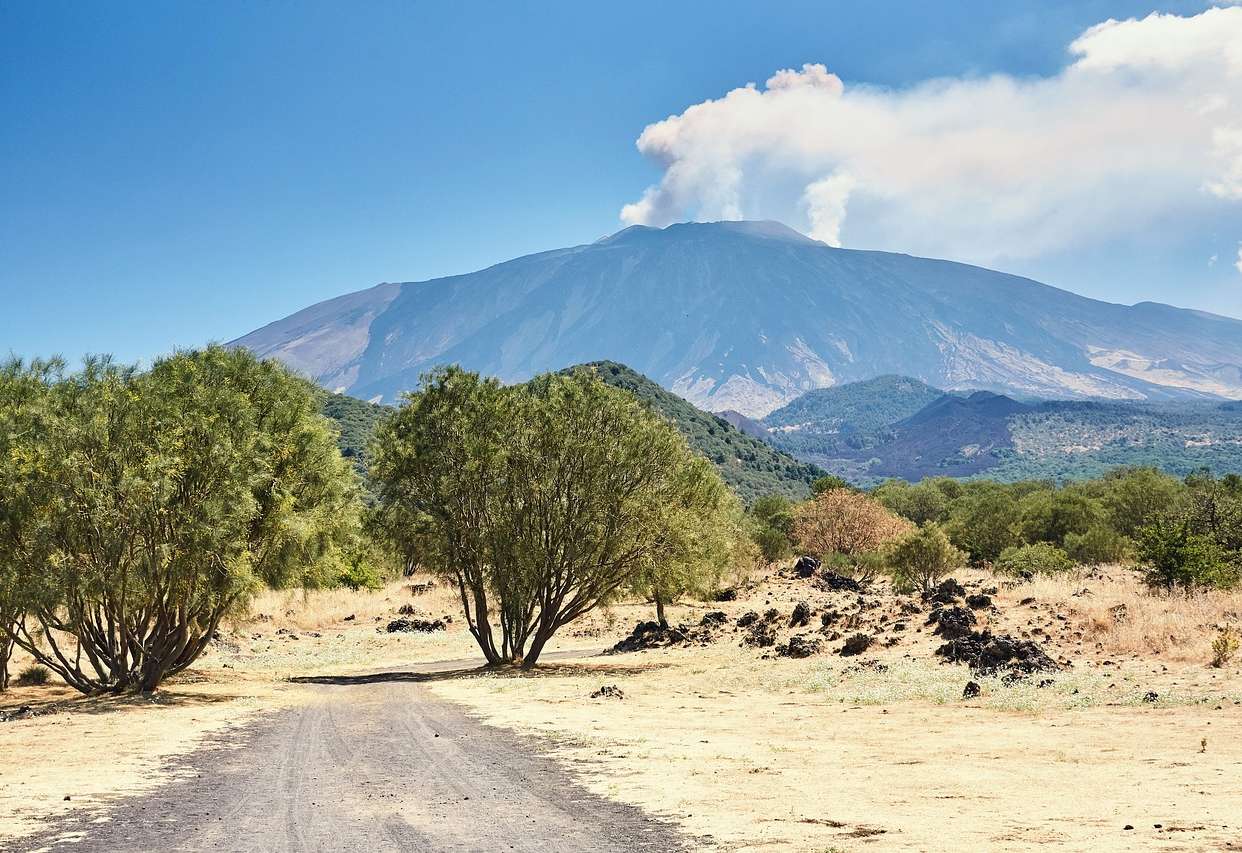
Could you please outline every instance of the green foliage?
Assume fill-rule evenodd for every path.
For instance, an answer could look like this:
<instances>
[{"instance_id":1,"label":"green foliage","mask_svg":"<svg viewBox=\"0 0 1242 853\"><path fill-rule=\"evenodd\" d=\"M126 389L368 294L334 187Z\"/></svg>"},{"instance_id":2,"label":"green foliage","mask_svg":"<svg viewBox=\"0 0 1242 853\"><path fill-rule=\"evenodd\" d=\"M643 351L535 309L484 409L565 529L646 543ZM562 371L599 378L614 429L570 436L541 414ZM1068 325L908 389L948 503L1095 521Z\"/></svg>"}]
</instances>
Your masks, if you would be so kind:
<instances>
[{"instance_id":1,"label":"green foliage","mask_svg":"<svg viewBox=\"0 0 1242 853\"><path fill-rule=\"evenodd\" d=\"M776 493L795 500L805 498L810 492L810 484L825 472L816 465L799 461L786 453L774 449L769 443L741 432L722 418L703 411L626 366L611 361L600 361L571 368L568 372L584 371L594 375L607 384L631 392L648 408L670 422L685 438L690 447L713 463L724 480L746 504L763 494Z\"/></svg>"},{"instance_id":2,"label":"green foliage","mask_svg":"<svg viewBox=\"0 0 1242 853\"><path fill-rule=\"evenodd\" d=\"M853 488L852 485L842 478L834 475L827 475L816 478L811 484L811 490L813 495L819 495L831 490L838 489L848 489Z\"/></svg>"},{"instance_id":3,"label":"green foliage","mask_svg":"<svg viewBox=\"0 0 1242 853\"><path fill-rule=\"evenodd\" d=\"M456 583L468 625L489 663L519 662L532 667L555 630L637 584L660 585L664 566L675 573L670 587L684 586L685 572L725 550L717 534L730 526L719 517L737 510L718 474L706 460L692 452L676 429L625 392L609 386L587 371L541 376L523 386L506 387L453 367L424 376L421 390L378 427L370 467L378 488L381 512L393 518L384 528L400 540L397 551L419 550L421 564Z\"/></svg>"},{"instance_id":4,"label":"green foliage","mask_svg":"<svg viewBox=\"0 0 1242 853\"><path fill-rule=\"evenodd\" d=\"M751 520L752 538L766 561L773 562L789 556L792 550L791 536L794 522L792 513L793 505L789 499L780 494L768 494L757 498L752 505L749 514Z\"/></svg>"},{"instance_id":5,"label":"green foliage","mask_svg":"<svg viewBox=\"0 0 1242 853\"><path fill-rule=\"evenodd\" d=\"M1106 513L1101 503L1089 497L1078 488L1069 487L1055 490L1051 489L1030 492L1017 503L1019 536L1026 542L1045 542L1063 546L1068 535L1081 534L1094 527L1099 527L1106 523Z\"/></svg>"},{"instance_id":6,"label":"green foliage","mask_svg":"<svg viewBox=\"0 0 1242 853\"><path fill-rule=\"evenodd\" d=\"M358 504L355 477L340 456L329 424L316 414L311 387L275 363L258 362L246 351L212 347L159 360L146 374L102 359L88 360L81 373L63 379L49 371L38 377L40 389L23 401L10 388L30 385L15 367L5 375L10 391L0 395L7 423L25 419L28 429L7 438L7 452L0 460L10 522L0 530L0 548L12 561L9 587L20 590L22 616L6 635L72 686L84 692L155 689L164 678L189 666L201 653L223 616L242 607L256 586L311 581L337 560L340 547L358 533Z\"/></svg>"},{"instance_id":7,"label":"green foliage","mask_svg":"<svg viewBox=\"0 0 1242 853\"><path fill-rule=\"evenodd\" d=\"M1055 574L1071 571L1075 564L1063 550L1047 542L1036 542L1030 544L1008 547L1000 555L995 567L1001 573L1024 577L1031 577L1042 574Z\"/></svg>"},{"instance_id":8,"label":"green foliage","mask_svg":"<svg viewBox=\"0 0 1242 853\"><path fill-rule=\"evenodd\" d=\"M343 457L351 461L360 474L365 475L367 470L366 449L380 420L391 411L391 407L375 404L342 394L333 394L321 389L316 389L320 413L334 423L338 433L338 446Z\"/></svg>"},{"instance_id":9,"label":"green foliage","mask_svg":"<svg viewBox=\"0 0 1242 853\"><path fill-rule=\"evenodd\" d=\"M14 682L17 686L43 686L49 683L51 677L51 673L49 669L41 665L33 664L23 669L18 675Z\"/></svg>"},{"instance_id":10,"label":"green foliage","mask_svg":"<svg viewBox=\"0 0 1242 853\"><path fill-rule=\"evenodd\" d=\"M996 561L1003 550L1020 543L1016 522L1018 497L1014 489L1000 484L982 482L968 484L958 499L952 503L946 528L952 542L967 552L972 562Z\"/></svg>"},{"instance_id":11,"label":"green foliage","mask_svg":"<svg viewBox=\"0 0 1242 853\"><path fill-rule=\"evenodd\" d=\"M1240 571L1229 553L1208 533L1195 531L1195 524L1187 517L1171 517L1158 520L1139 531L1137 547L1140 570L1149 585L1167 589L1201 587L1230 588L1238 583Z\"/></svg>"},{"instance_id":12,"label":"green foliage","mask_svg":"<svg viewBox=\"0 0 1242 853\"><path fill-rule=\"evenodd\" d=\"M951 498L944 487L949 484L957 485L956 481L941 478L923 480L916 484L911 484L901 480L887 480L873 492L873 496L892 511L918 525L930 521L940 523L947 522ZM960 495L960 488L952 490Z\"/></svg>"},{"instance_id":13,"label":"green foliage","mask_svg":"<svg viewBox=\"0 0 1242 853\"><path fill-rule=\"evenodd\" d=\"M1104 522L1092 526L1082 533L1068 533L1064 538L1063 547L1068 556L1077 563L1089 565L1096 565L1122 562L1129 558L1133 545L1130 539Z\"/></svg>"},{"instance_id":14,"label":"green foliage","mask_svg":"<svg viewBox=\"0 0 1242 853\"><path fill-rule=\"evenodd\" d=\"M952 545L941 525L928 521L887 545L883 554L894 575L894 582L900 586L917 586L927 591L942 577L951 570L965 564L967 555Z\"/></svg>"},{"instance_id":15,"label":"green foliage","mask_svg":"<svg viewBox=\"0 0 1242 853\"><path fill-rule=\"evenodd\" d=\"M868 582L889 568L888 559L884 551L878 550L851 554L845 554L836 552L825 555L822 559L823 568L841 575L851 577L862 582Z\"/></svg>"}]
</instances>

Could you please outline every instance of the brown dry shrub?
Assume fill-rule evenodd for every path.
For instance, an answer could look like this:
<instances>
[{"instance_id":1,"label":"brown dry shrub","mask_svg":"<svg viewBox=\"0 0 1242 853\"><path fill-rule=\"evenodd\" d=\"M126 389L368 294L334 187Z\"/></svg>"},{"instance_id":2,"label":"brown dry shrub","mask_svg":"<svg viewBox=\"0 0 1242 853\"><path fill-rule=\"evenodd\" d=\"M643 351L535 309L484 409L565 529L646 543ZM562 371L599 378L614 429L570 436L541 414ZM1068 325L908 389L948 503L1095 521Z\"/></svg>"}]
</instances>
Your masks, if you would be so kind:
<instances>
[{"instance_id":1,"label":"brown dry shrub","mask_svg":"<svg viewBox=\"0 0 1242 853\"><path fill-rule=\"evenodd\" d=\"M804 553L819 557L834 553L856 555L874 550L914 529L914 524L890 511L877 501L867 495L847 489L832 489L795 508L793 535Z\"/></svg>"}]
</instances>

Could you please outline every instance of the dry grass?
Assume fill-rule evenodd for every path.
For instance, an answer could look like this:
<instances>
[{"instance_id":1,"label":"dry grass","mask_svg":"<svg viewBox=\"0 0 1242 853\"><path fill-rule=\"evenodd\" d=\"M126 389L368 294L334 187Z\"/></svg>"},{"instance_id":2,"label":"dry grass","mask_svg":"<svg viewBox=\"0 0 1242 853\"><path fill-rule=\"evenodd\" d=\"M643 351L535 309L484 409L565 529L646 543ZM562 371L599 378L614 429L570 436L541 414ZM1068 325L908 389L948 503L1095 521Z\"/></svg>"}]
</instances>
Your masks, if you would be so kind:
<instances>
[{"instance_id":1,"label":"dry grass","mask_svg":"<svg viewBox=\"0 0 1242 853\"><path fill-rule=\"evenodd\" d=\"M411 591L412 586L431 582L431 578L416 576L389 583L379 590L351 590L346 588L319 590L267 590L255 597L247 615L232 622L230 627L249 629L257 625L306 631L321 630L343 624L347 616L355 616L354 621L361 623L373 622L377 618L393 618L395 609L410 603L420 614L437 617L447 614L456 614L461 607L455 590L437 581L430 591L415 596Z\"/></svg>"},{"instance_id":2,"label":"dry grass","mask_svg":"<svg viewBox=\"0 0 1242 853\"><path fill-rule=\"evenodd\" d=\"M1121 567L1102 567L1096 570L1065 576L1043 577L1009 588L1003 586L998 598L1005 608L1016 607L1021 600L1031 597L1077 624L1082 632L1084 644L1114 656L1157 657L1164 661L1207 664L1212 658L1212 642L1224 627L1242 625L1242 590L1165 593L1148 589L1133 572Z\"/></svg>"}]
</instances>

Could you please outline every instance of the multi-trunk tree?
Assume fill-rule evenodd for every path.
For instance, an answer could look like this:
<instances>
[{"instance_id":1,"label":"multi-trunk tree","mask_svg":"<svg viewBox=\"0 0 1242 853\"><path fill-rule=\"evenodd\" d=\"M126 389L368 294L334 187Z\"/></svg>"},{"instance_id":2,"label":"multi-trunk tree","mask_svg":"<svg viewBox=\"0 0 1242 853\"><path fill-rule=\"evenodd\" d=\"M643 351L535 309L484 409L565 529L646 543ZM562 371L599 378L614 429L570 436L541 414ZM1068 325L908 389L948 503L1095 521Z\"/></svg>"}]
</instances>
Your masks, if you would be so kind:
<instances>
[{"instance_id":1,"label":"multi-trunk tree","mask_svg":"<svg viewBox=\"0 0 1242 853\"><path fill-rule=\"evenodd\" d=\"M386 526L404 551L421 550L420 563L455 582L469 628L490 664L518 663L531 668L556 630L644 580L656 579L663 569L679 570L718 548L714 532L732 500L709 462L693 454L673 427L642 407L632 396L587 374L541 376L523 386L505 387L454 367L425 376L422 388L380 426L370 458L382 508L396 521Z\"/></svg>"},{"instance_id":2,"label":"multi-trunk tree","mask_svg":"<svg viewBox=\"0 0 1242 853\"><path fill-rule=\"evenodd\" d=\"M7 434L8 453L0 462L7 516L0 551L6 557L9 599L18 617L0 632L74 687L85 692L155 689L165 678L186 668L202 653L223 617L242 608L258 586L314 581L328 571L357 529L359 505L354 475L337 450L331 429L315 411L310 387L275 364L259 362L246 352L215 347L165 358L143 373L102 360L89 360L79 374L45 378L23 403L8 394L1 418L26 422L27 430ZM31 378L15 369L5 376L8 383Z\"/></svg>"}]
</instances>

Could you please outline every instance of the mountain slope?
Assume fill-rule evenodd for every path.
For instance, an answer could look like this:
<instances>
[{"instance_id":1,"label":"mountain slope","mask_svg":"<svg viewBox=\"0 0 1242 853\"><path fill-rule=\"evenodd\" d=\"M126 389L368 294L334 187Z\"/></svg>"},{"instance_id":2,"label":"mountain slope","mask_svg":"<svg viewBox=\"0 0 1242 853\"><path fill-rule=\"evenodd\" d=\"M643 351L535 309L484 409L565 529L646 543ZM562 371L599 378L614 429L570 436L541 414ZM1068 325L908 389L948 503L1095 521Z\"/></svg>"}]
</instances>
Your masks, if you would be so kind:
<instances>
[{"instance_id":1,"label":"mountain slope","mask_svg":"<svg viewBox=\"0 0 1242 853\"><path fill-rule=\"evenodd\" d=\"M567 370L589 370L609 385L629 391L676 426L690 446L715 464L723 478L747 504L762 494L777 493L797 500L809 496L811 481L827 473L815 465L799 461L773 448L762 440L745 434L720 417L698 409L687 401L667 391L646 377L621 364L605 361L575 366Z\"/></svg>"},{"instance_id":2,"label":"mountain slope","mask_svg":"<svg viewBox=\"0 0 1242 853\"><path fill-rule=\"evenodd\" d=\"M821 408L822 422L802 420L799 432L783 432L770 426L769 438L776 446L860 485L871 485L891 477L914 481L929 476L971 477L980 476L1006 481L1034 478L1062 479L1097 476L1118 465L1153 466L1181 476L1204 466L1220 474L1242 471L1242 405L1236 402L1215 403L1195 400L1163 401L1021 401L982 390L969 395L943 394L913 414L884 424L876 416L869 431L837 431L840 419L831 408ZM806 407L800 416L806 418L811 407ZM850 385L839 389L849 395Z\"/></svg>"},{"instance_id":3,"label":"mountain slope","mask_svg":"<svg viewBox=\"0 0 1242 853\"><path fill-rule=\"evenodd\" d=\"M1023 278L957 263L887 253L830 248L776 223L724 222L679 224L660 229L635 226L592 244L526 256L473 273L418 283L386 284L310 307L233 342L286 362L330 388L390 402L432 365L454 362L512 383L571 364L604 359L626 363L704 409L761 417L811 389L897 373L947 389L985 389L1034 397L1140 399L1179 397L1242 397L1242 321L1149 303L1128 307L1091 300Z\"/></svg>"}]
</instances>

